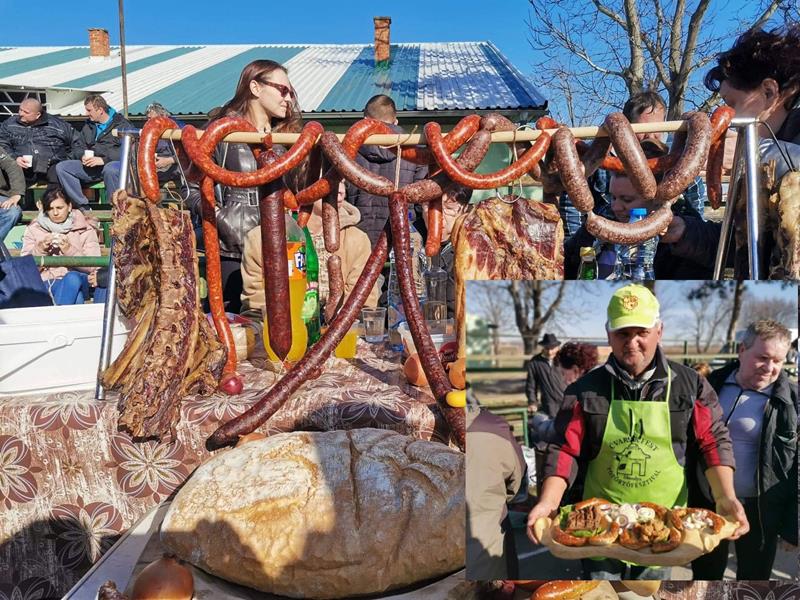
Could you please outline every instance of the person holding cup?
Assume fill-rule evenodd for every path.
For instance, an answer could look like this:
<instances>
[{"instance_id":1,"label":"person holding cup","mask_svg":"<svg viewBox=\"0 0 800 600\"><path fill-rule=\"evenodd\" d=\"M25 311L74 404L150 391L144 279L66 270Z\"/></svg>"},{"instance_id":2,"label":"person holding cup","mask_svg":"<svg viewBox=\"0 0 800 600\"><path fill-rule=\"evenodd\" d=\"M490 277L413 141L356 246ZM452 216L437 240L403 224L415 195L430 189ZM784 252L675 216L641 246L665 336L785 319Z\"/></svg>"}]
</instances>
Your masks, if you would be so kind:
<instances>
[{"instance_id":1,"label":"person holding cup","mask_svg":"<svg viewBox=\"0 0 800 600\"><path fill-rule=\"evenodd\" d=\"M81 139L83 143L79 160L68 160L58 163L55 168L58 181L71 201L81 210L89 210L89 201L83 193L83 184L92 184L102 180L109 195L119 188L121 142L121 138L113 136L113 129L132 129L133 125L120 114L110 107L102 96L92 94L85 99L84 104L88 118L81 131Z\"/></svg>"},{"instance_id":2,"label":"person holding cup","mask_svg":"<svg viewBox=\"0 0 800 600\"><path fill-rule=\"evenodd\" d=\"M42 208L40 214L25 230L21 255L46 256L101 256L97 234L80 210L73 210L72 202L67 198L62 189L56 187L47 191L42 200ZM82 304L89 295L89 288L98 286L94 275L98 267L78 267L71 269L64 267L41 267L41 277L50 289L54 303L58 305L73 304Z\"/></svg>"},{"instance_id":3,"label":"person holding cup","mask_svg":"<svg viewBox=\"0 0 800 600\"><path fill-rule=\"evenodd\" d=\"M55 164L73 158L79 158L85 145L79 134L69 123L54 115L49 114L38 99L29 96L20 103L18 113L0 124L0 148L13 158L18 166L23 170L27 185L43 182L55 185L58 181L55 171Z\"/></svg>"}]
</instances>

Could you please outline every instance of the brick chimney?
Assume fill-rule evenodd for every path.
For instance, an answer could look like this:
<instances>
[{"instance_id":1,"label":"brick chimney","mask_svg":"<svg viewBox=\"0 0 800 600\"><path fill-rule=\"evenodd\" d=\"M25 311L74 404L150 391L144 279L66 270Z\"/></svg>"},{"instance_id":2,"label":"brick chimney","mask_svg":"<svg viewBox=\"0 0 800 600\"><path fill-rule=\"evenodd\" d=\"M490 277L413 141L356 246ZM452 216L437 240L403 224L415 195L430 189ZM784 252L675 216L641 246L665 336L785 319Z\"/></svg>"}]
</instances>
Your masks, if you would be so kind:
<instances>
[{"instance_id":1,"label":"brick chimney","mask_svg":"<svg viewBox=\"0 0 800 600\"><path fill-rule=\"evenodd\" d=\"M89 28L89 57L109 57L110 55L109 33L106 29L98 28Z\"/></svg>"},{"instance_id":2,"label":"brick chimney","mask_svg":"<svg viewBox=\"0 0 800 600\"><path fill-rule=\"evenodd\" d=\"M387 16L379 16L373 18L374 24L374 56L376 65L383 63L384 64L388 62L390 58L390 30L391 18Z\"/></svg>"}]
</instances>

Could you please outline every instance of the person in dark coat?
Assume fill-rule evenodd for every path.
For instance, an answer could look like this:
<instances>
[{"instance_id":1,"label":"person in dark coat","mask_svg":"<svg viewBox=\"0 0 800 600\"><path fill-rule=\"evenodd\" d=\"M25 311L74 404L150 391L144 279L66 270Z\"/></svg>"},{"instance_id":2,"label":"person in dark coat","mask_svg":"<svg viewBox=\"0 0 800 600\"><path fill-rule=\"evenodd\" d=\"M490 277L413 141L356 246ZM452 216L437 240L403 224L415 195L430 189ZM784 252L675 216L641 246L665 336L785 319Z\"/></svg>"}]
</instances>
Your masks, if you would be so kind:
<instances>
[{"instance_id":1,"label":"person in dark coat","mask_svg":"<svg viewBox=\"0 0 800 600\"><path fill-rule=\"evenodd\" d=\"M0 244L15 225L20 220L22 213L19 203L25 192L26 186L22 169L11 156L0 150Z\"/></svg>"},{"instance_id":2,"label":"person in dark coat","mask_svg":"<svg viewBox=\"0 0 800 600\"><path fill-rule=\"evenodd\" d=\"M758 145L759 161L763 166L774 161L776 190L787 172L796 170L800 164L800 24L795 23L770 31L751 29L741 35L730 49L717 55L718 64L708 71L704 83L708 89L719 94L728 106L734 109L737 117L758 118L758 134L761 139ZM676 253L691 260L716 251L721 232L719 226L713 239L707 239L707 232L679 218L673 220L668 235L674 239ZM783 278L780 251L775 238L777 234L768 227L762 234L762 256L770 256L770 268L779 270L777 278ZM748 252L738 245L731 256L736 278L747 278L749 274Z\"/></svg>"},{"instance_id":3,"label":"person in dark coat","mask_svg":"<svg viewBox=\"0 0 800 600\"><path fill-rule=\"evenodd\" d=\"M0 125L0 148L10 155L23 170L28 185L42 181L57 185L58 181L55 171L55 166L58 162L70 159L79 159L84 151L85 145L78 131L61 118L47 113L38 99L30 97L20 103L18 114L9 118ZM27 156L33 157L28 164Z\"/></svg>"},{"instance_id":4,"label":"person in dark coat","mask_svg":"<svg viewBox=\"0 0 800 600\"><path fill-rule=\"evenodd\" d=\"M118 189L120 173L121 138L113 135L113 129L133 129L133 125L107 104L106 100L101 95L90 95L85 99L84 104L88 118L81 131L80 137L85 148L83 156L78 160L66 160L58 163L55 169L58 180L67 195L77 208L84 210L89 208L89 200L83 193L83 184L92 184L102 180L109 195Z\"/></svg>"},{"instance_id":5,"label":"person in dark coat","mask_svg":"<svg viewBox=\"0 0 800 600\"><path fill-rule=\"evenodd\" d=\"M560 370L554 361L561 343L553 333L545 333L538 345L543 349L528 361L526 383L526 391L529 413L533 414L537 409L554 418L560 407L560 401L563 396L564 384Z\"/></svg>"},{"instance_id":6,"label":"person in dark coat","mask_svg":"<svg viewBox=\"0 0 800 600\"><path fill-rule=\"evenodd\" d=\"M388 199L382 196L375 196L348 183L346 200L361 211L361 221L357 226L369 236L371 244L374 247L389 216ZM391 149L372 145L365 145L360 148L355 161L361 166L394 182L398 156ZM364 111L364 116L387 123L394 132L403 134L404 130L398 124L395 102L388 96L380 94L373 97L367 102ZM427 166L419 165L400 159L400 171L398 188L425 178L427 174ZM424 237L424 225L421 213L415 215L414 224Z\"/></svg>"},{"instance_id":7,"label":"person in dark coat","mask_svg":"<svg viewBox=\"0 0 800 600\"><path fill-rule=\"evenodd\" d=\"M696 243L705 242L704 248L713 245L714 249L701 252L694 251L680 256L672 246L672 225L659 240L653 265L656 279L706 280L712 278L716 246L719 235L720 224L706 221L682 198L672 206L673 213L681 216L682 220L697 231ZM599 279L613 278L616 257L614 244L598 241L583 225L576 233L564 242L565 279L576 279L580 266L580 248L585 247L594 247L597 258ZM611 173L609 192L613 200L599 211L600 215L613 221L628 223L630 211L635 208L645 208L650 212L656 208L652 201L647 201L638 193L625 173ZM667 153L667 148L660 141L648 139L642 142L642 148L648 158L656 158Z\"/></svg>"},{"instance_id":8,"label":"person in dark coat","mask_svg":"<svg viewBox=\"0 0 800 600\"><path fill-rule=\"evenodd\" d=\"M737 561L737 580L770 580L779 536L792 545L797 545L798 532L797 501L797 385L791 382L783 369L791 341L790 330L774 320L762 320L753 323L748 327L738 351L739 359L710 374L708 380L718 395L724 419L730 431L736 465L734 480L736 495L742 502L751 526L749 532L735 541ZM727 564L729 541L723 539L716 549L692 562L693 579L712 580L722 578ZM689 506L713 508L709 486L702 472L694 468L689 481Z\"/></svg>"}]
</instances>

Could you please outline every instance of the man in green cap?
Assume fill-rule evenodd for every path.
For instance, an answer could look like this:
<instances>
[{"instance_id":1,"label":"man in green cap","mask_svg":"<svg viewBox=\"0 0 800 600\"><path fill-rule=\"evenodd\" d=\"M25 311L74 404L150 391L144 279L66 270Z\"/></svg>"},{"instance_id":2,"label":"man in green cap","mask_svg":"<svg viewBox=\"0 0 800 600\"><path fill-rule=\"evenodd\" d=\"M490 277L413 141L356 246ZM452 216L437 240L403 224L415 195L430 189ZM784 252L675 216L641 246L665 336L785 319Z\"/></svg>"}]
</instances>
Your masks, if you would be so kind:
<instances>
[{"instance_id":1,"label":"man in green cap","mask_svg":"<svg viewBox=\"0 0 800 600\"><path fill-rule=\"evenodd\" d=\"M538 518L552 515L558 508L567 489L579 479L583 484L583 498L599 497L618 504L652 502L669 508L686 505L687 489L685 470L688 458L701 464L712 489L717 512L739 522L733 540L746 533L749 527L742 505L735 495L733 483L734 463L731 440L715 393L706 380L689 368L666 359L659 346L663 331L658 301L649 289L636 283L616 290L608 304L606 329L612 353L604 366L591 371L568 387L554 427L560 441L548 446L542 493L528 520L528 536L538 544L532 527ZM584 559L582 563L584 577L594 579L670 579L670 569L632 565L610 559Z\"/></svg>"}]
</instances>

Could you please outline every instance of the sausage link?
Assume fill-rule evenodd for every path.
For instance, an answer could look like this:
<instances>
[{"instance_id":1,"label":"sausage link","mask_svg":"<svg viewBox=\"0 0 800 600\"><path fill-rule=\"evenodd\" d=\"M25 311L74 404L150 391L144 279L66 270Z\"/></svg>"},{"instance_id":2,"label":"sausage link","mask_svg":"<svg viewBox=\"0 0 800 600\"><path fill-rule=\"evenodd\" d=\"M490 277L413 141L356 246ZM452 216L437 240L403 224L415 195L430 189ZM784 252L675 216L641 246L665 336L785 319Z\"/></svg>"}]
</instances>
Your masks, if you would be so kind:
<instances>
[{"instance_id":1,"label":"sausage link","mask_svg":"<svg viewBox=\"0 0 800 600\"><path fill-rule=\"evenodd\" d=\"M402 300L413 341L419 355L421 364L435 399L443 413L456 442L461 448L465 448L465 409L451 407L446 401L447 394L452 388L429 332L417 298L411 257L408 250L411 246L407 201L403 192L393 192L389 199L389 221L392 233L392 240L396 263L397 273Z\"/></svg>"},{"instance_id":2,"label":"sausage link","mask_svg":"<svg viewBox=\"0 0 800 600\"><path fill-rule=\"evenodd\" d=\"M206 258L206 276L208 291L208 297L211 314L218 336L227 352L226 361L223 367L223 375L236 373L237 364L235 344L231 330L224 309L219 243L216 222L214 184L213 180L207 176L202 179L201 187L202 199L201 205L202 217L202 227Z\"/></svg>"},{"instance_id":3,"label":"sausage link","mask_svg":"<svg viewBox=\"0 0 800 600\"><path fill-rule=\"evenodd\" d=\"M626 117L621 113L611 113L605 118L603 126L610 138L616 152L625 168L625 172L636 190L646 201L654 198L657 188L655 178L647 163L647 159L641 146Z\"/></svg>"},{"instance_id":4,"label":"sausage link","mask_svg":"<svg viewBox=\"0 0 800 600\"><path fill-rule=\"evenodd\" d=\"M304 204L299 207L297 223L302 228L306 227L311 216L313 211L313 204Z\"/></svg>"},{"instance_id":5,"label":"sausage link","mask_svg":"<svg viewBox=\"0 0 800 600\"><path fill-rule=\"evenodd\" d=\"M553 137L554 160L558 169L561 181L574 206L582 213L586 213L592 210L594 206L594 199L583 171L581 162L575 144L575 140L569 128L561 126Z\"/></svg>"},{"instance_id":6,"label":"sausage link","mask_svg":"<svg viewBox=\"0 0 800 600\"><path fill-rule=\"evenodd\" d=\"M289 276L286 241L285 216L282 199L282 190L278 190L261 199L259 204L260 218L263 281L265 296L265 306L270 348L281 361L285 359L291 347L292 341L292 326L290 318Z\"/></svg>"},{"instance_id":7,"label":"sausage link","mask_svg":"<svg viewBox=\"0 0 800 600\"><path fill-rule=\"evenodd\" d=\"M361 166L349 157L334 132L324 132L320 142L323 151L326 156L343 177L364 191L377 196L388 196L394 189L394 183L384 177L372 172Z\"/></svg>"},{"instance_id":8,"label":"sausage link","mask_svg":"<svg viewBox=\"0 0 800 600\"><path fill-rule=\"evenodd\" d=\"M430 122L425 125L425 132L428 143L438 162L447 175L455 182L474 189L492 189L513 181L519 178L533 168L547 150L550 142L550 136L546 134L541 135L528 150L513 164L497 172L488 174L478 174L464 170L452 157L446 150L443 143L439 123Z\"/></svg>"},{"instance_id":9,"label":"sausage link","mask_svg":"<svg viewBox=\"0 0 800 600\"><path fill-rule=\"evenodd\" d=\"M610 137L598 137L593 140L591 144L586 145L586 149L581 158L584 168L584 176L587 180L601 166L608 155L611 143Z\"/></svg>"},{"instance_id":10,"label":"sausage link","mask_svg":"<svg viewBox=\"0 0 800 600\"><path fill-rule=\"evenodd\" d=\"M445 142L448 149L451 154L466 143L478 130L482 122L482 118L478 115L473 114L463 117L445 137ZM403 159L416 164L424 165L428 165L435 161L429 149L421 146L405 148L400 152ZM389 133L394 133L390 129Z\"/></svg>"},{"instance_id":11,"label":"sausage link","mask_svg":"<svg viewBox=\"0 0 800 600\"><path fill-rule=\"evenodd\" d=\"M438 172L432 173L425 179L404 186L401 190L406 196L409 202L416 203L425 203L440 197L453 187L452 193L457 196L464 196L464 187L453 183L440 169ZM456 160L461 167L470 171L474 170L481 162L490 148L491 142L491 132L481 129L473 135L462 152Z\"/></svg>"},{"instance_id":12,"label":"sausage link","mask_svg":"<svg viewBox=\"0 0 800 600\"><path fill-rule=\"evenodd\" d=\"M239 437L252 432L269 418L284 404L286 400L317 372L354 323L382 270L388 255L387 233L389 228L388 222L376 243L349 298L326 332L282 379L271 387L260 400L244 413L220 426L206 441L207 448L217 448L235 443Z\"/></svg>"},{"instance_id":13,"label":"sausage link","mask_svg":"<svg viewBox=\"0 0 800 600\"><path fill-rule=\"evenodd\" d=\"M138 175L143 195L153 203L159 202L161 198L156 162L156 148L162 134L169 129L180 129L174 120L165 116L159 116L147 120L141 132L137 160Z\"/></svg>"},{"instance_id":14,"label":"sausage link","mask_svg":"<svg viewBox=\"0 0 800 600\"><path fill-rule=\"evenodd\" d=\"M325 323L332 323L344 295L344 282L341 259L338 255L331 254L327 260L328 283L329 289L324 311Z\"/></svg>"},{"instance_id":15,"label":"sausage link","mask_svg":"<svg viewBox=\"0 0 800 600\"><path fill-rule=\"evenodd\" d=\"M370 135L377 133L385 133L388 128L386 124L373 119L365 118L353 124L346 133L342 145L348 157L355 159L359 149ZM342 177L334 167L330 167L323 177L296 194L299 205L311 204L317 200L326 196L337 189Z\"/></svg>"},{"instance_id":16,"label":"sausage link","mask_svg":"<svg viewBox=\"0 0 800 600\"><path fill-rule=\"evenodd\" d=\"M339 213L338 190L337 188L324 198L322 208L323 237L326 250L331 253L336 252L340 246L340 228Z\"/></svg>"},{"instance_id":17,"label":"sausage link","mask_svg":"<svg viewBox=\"0 0 800 600\"><path fill-rule=\"evenodd\" d=\"M711 125L707 115L701 112L695 112L688 116L686 145L680 157L675 165L664 177L658 185L655 200L658 204L672 200L681 194L692 183L702 170L708 157L711 133Z\"/></svg>"},{"instance_id":18,"label":"sausage link","mask_svg":"<svg viewBox=\"0 0 800 600\"><path fill-rule=\"evenodd\" d=\"M711 136L711 142L706 169L707 193L711 207L715 210L722 205L722 176L725 148L726 134L731 121L735 114L734 110L726 106L720 106L712 113L711 120L712 131Z\"/></svg>"},{"instance_id":19,"label":"sausage link","mask_svg":"<svg viewBox=\"0 0 800 600\"><path fill-rule=\"evenodd\" d=\"M427 237L425 250L426 255L430 257L438 255L441 247L443 224L443 203L441 197L437 199L433 199L428 203L427 210Z\"/></svg>"},{"instance_id":20,"label":"sausage link","mask_svg":"<svg viewBox=\"0 0 800 600\"><path fill-rule=\"evenodd\" d=\"M565 191L555 165L554 158L554 151L551 145L544 158L537 166L529 171L529 175L542 183L544 202L557 204L559 195ZM539 118L536 122L535 126L537 130L556 129L560 126L555 120L547 116Z\"/></svg>"},{"instance_id":21,"label":"sausage link","mask_svg":"<svg viewBox=\"0 0 800 600\"><path fill-rule=\"evenodd\" d=\"M660 234L672 221L673 215L670 204L665 204L641 220L634 223L621 223L604 218L592 212L587 213L586 230L596 238L608 242L618 244L637 244Z\"/></svg>"},{"instance_id":22,"label":"sausage link","mask_svg":"<svg viewBox=\"0 0 800 600\"><path fill-rule=\"evenodd\" d=\"M230 171L214 163L209 153L204 152L205 148L213 148L225 136L206 139L208 132L204 132L202 145L194 144L196 132L193 127L187 125L184 129L184 135L189 135L188 143L184 143L184 148L192 160L204 173L223 185L235 187L253 187L266 184L281 177L290 170L296 167L310 152L316 140L323 131L322 127L318 122L310 121L304 127L296 143L285 153L276 160L252 172L245 173Z\"/></svg>"}]
</instances>

